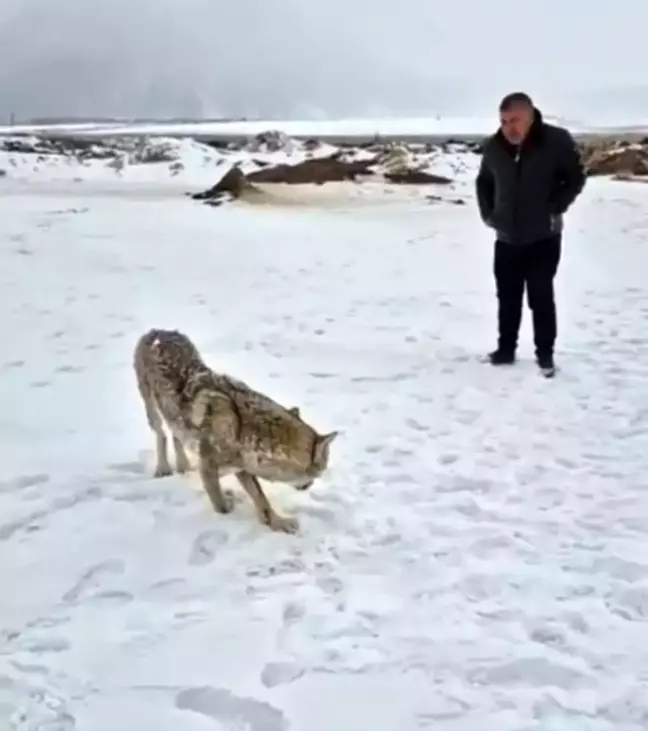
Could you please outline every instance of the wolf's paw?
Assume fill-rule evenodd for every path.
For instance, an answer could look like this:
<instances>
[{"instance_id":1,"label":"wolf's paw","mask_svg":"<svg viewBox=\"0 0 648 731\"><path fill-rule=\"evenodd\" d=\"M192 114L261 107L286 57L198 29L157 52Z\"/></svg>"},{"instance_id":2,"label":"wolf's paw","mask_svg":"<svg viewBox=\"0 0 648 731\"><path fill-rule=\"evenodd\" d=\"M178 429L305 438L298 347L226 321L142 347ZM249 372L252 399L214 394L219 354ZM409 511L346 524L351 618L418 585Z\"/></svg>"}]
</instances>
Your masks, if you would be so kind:
<instances>
[{"instance_id":1,"label":"wolf's paw","mask_svg":"<svg viewBox=\"0 0 648 731\"><path fill-rule=\"evenodd\" d=\"M234 494L229 490L221 490L222 500L218 501L215 507L218 513L225 514L231 513L234 509L235 503Z\"/></svg>"},{"instance_id":2,"label":"wolf's paw","mask_svg":"<svg viewBox=\"0 0 648 731\"><path fill-rule=\"evenodd\" d=\"M172 467L168 464L159 464L156 468L154 472L154 477L159 478L169 476L173 474Z\"/></svg>"},{"instance_id":3,"label":"wolf's paw","mask_svg":"<svg viewBox=\"0 0 648 731\"><path fill-rule=\"evenodd\" d=\"M298 519L281 516L275 513L274 513L269 516L268 525L271 530L278 532L282 532L290 534L296 534L299 530L299 524Z\"/></svg>"},{"instance_id":4,"label":"wolf's paw","mask_svg":"<svg viewBox=\"0 0 648 731\"><path fill-rule=\"evenodd\" d=\"M191 466L188 460L178 459L176 463L176 471L180 474L185 474L191 471Z\"/></svg>"}]
</instances>

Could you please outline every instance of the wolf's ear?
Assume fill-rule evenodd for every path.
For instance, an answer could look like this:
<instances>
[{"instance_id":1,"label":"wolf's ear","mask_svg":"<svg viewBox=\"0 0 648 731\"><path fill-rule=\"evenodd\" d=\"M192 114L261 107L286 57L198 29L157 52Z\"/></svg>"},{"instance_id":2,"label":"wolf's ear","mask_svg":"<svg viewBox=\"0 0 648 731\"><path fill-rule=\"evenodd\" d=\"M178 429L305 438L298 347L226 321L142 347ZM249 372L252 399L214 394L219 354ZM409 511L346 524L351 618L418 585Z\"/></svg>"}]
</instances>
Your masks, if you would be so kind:
<instances>
[{"instance_id":1,"label":"wolf's ear","mask_svg":"<svg viewBox=\"0 0 648 731\"><path fill-rule=\"evenodd\" d=\"M288 409L288 412L299 418L300 418L300 412L299 407L295 406Z\"/></svg>"},{"instance_id":2,"label":"wolf's ear","mask_svg":"<svg viewBox=\"0 0 648 731\"><path fill-rule=\"evenodd\" d=\"M323 435L317 437L314 453L314 461L317 463L322 463L326 461L328 456L328 450L330 445L339 434L338 430L330 433Z\"/></svg>"}]
</instances>

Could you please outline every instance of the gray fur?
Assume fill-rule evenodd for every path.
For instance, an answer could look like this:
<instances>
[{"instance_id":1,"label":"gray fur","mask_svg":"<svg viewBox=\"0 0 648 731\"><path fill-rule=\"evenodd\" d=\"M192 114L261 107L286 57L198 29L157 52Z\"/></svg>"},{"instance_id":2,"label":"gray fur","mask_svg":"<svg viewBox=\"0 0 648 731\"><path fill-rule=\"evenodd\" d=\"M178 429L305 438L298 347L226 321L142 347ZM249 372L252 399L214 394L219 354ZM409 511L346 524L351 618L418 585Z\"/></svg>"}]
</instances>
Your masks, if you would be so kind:
<instances>
[{"instance_id":1,"label":"gray fur","mask_svg":"<svg viewBox=\"0 0 648 731\"><path fill-rule=\"evenodd\" d=\"M190 467L185 448L197 453L202 483L216 511L226 514L233 509L232 495L221 488L219 477L234 474L253 502L261 522L274 530L292 533L298 530L298 521L276 514L257 479L288 483L299 489L307 489L328 467L329 447L338 432L320 435L302 419L298 407L286 408L242 382L224 374L215 373L202 359L196 347L187 336L177 331L152 329L140 338L135 349L134 366L149 425L156 437L157 466L154 475L160 477L172 474L167 452L167 438L163 427L165 422L172 435L178 473L186 472Z\"/></svg>"}]
</instances>

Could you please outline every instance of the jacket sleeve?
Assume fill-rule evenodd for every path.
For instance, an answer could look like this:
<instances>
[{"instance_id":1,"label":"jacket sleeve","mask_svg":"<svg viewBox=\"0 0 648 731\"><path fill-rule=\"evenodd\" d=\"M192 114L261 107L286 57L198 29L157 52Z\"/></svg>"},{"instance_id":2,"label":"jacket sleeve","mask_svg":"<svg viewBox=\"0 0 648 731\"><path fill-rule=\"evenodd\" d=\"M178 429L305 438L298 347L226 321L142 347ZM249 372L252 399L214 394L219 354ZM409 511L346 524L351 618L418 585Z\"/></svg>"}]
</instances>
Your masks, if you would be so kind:
<instances>
[{"instance_id":1,"label":"jacket sleeve","mask_svg":"<svg viewBox=\"0 0 648 731\"><path fill-rule=\"evenodd\" d=\"M482 219L487 225L491 225L491 218L494 210L495 194L495 180L492 172L489 166L486 151L484 151L476 181L476 194L480 215Z\"/></svg>"},{"instance_id":2,"label":"jacket sleeve","mask_svg":"<svg viewBox=\"0 0 648 731\"><path fill-rule=\"evenodd\" d=\"M567 130L562 130L563 133L558 141L559 146L558 153L557 187L553 202L556 214L561 215L566 212L584 188L586 180L586 172L575 140Z\"/></svg>"}]
</instances>

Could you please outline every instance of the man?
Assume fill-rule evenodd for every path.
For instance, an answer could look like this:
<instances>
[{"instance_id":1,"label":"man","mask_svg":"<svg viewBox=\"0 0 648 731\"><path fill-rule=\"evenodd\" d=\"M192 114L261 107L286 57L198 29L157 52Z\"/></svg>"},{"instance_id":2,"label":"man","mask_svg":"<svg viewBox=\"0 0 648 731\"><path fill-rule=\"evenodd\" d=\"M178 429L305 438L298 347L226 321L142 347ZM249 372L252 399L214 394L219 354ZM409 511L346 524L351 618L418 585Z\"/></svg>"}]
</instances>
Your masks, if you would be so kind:
<instances>
[{"instance_id":1,"label":"man","mask_svg":"<svg viewBox=\"0 0 648 731\"><path fill-rule=\"evenodd\" d=\"M567 130L544 122L541 114L527 94L519 92L505 96L500 105L500 130L485 141L481 165L476 181L477 199L482 220L496 232L494 271L498 301L498 322L499 336L497 349L488 355L488 361L495 366L514 364L521 321L525 286L529 307L532 313L536 360L543 374L549 377L555 374L554 351L557 329L553 282L560 261L563 216L583 189L586 176L576 144Z\"/></svg>"}]
</instances>

